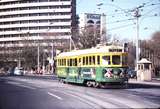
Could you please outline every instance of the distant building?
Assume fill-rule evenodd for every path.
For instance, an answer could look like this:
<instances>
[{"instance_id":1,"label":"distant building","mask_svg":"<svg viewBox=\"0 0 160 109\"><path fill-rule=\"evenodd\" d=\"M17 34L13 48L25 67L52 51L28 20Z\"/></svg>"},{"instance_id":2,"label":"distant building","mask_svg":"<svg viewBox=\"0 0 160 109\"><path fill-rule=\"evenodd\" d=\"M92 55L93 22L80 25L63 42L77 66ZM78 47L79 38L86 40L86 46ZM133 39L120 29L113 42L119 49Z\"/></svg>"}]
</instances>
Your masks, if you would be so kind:
<instances>
[{"instance_id":1,"label":"distant building","mask_svg":"<svg viewBox=\"0 0 160 109\"><path fill-rule=\"evenodd\" d=\"M97 32L98 30L101 35L101 40L104 40L104 37L106 37L106 15L104 14L97 14L87 13L83 13L79 15L79 28L80 32L85 28L91 27L95 27L93 28L96 29Z\"/></svg>"},{"instance_id":2,"label":"distant building","mask_svg":"<svg viewBox=\"0 0 160 109\"><path fill-rule=\"evenodd\" d=\"M90 25L99 26L100 26L101 14L96 14L86 13L82 13L84 14L80 14L79 17L79 28L82 28Z\"/></svg>"}]
</instances>

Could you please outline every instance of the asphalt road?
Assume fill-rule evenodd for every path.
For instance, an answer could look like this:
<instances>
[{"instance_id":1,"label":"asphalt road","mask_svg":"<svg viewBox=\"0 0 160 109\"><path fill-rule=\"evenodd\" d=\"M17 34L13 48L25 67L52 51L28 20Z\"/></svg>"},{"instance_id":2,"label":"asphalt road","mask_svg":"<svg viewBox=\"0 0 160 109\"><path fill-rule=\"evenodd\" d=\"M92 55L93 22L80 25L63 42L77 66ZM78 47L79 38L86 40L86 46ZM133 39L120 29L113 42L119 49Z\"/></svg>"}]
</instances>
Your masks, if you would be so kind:
<instances>
[{"instance_id":1,"label":"asphalt road","mask_svg":"<svg viewBox=\"0 0 160 109\"><path fill-rule=\"evenodd\" d=\"M56 78L44 77L33 77L29 76L31 77L0 77L0 109L95 109L116 108L160 108L160 87L146 87L140 86L136 87L135 85L130 85L128 89L122 89L109 88L103 89L91 88L79 85L71 84L63 84L57 81Z\"/></svg>"}]
</instances>

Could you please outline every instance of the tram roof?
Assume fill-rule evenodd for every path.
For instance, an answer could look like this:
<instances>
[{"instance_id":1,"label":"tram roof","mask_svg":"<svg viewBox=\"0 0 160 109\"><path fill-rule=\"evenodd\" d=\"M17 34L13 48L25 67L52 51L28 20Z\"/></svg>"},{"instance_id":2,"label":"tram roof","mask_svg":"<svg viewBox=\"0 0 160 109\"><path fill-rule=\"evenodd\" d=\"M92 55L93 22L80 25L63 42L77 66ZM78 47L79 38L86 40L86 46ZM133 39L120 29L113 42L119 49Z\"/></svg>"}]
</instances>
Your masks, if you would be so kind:
<instances>
[{"instance_id":1,"label":"tram roof","mask_svg":"<svg viewBox=\"0 0 160 109\"><path fill-rule=\"evenodd\" d=\"M123 47L121 46L109 45L111 46L98 46L93 48L87 49L77 50L73 50L69 52L63 52L56 56L58 57L62 57L75 56L84 55L88 54L92 54L96 53L94 54L100 53L104 53L109 52L109 49L122 49L123 51Z\"/></svg>"}]
</instances>

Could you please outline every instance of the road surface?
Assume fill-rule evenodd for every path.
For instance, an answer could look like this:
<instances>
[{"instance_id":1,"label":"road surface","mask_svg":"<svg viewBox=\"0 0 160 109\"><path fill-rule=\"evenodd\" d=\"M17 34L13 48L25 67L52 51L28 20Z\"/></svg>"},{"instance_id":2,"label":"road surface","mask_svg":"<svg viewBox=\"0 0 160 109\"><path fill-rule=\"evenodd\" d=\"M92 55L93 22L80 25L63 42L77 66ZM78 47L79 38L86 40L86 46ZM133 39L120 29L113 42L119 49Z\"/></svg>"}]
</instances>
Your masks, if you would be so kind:
<instances>
[{"instance_id":1,"label":"road surface","mask_svg":"<svg viewBox=\"0 0 160 109\"><path fill-rule=\"evenodd\" d=\"M141 86L136 87L136 86L132 87L132 86L127 89L120 89L110 88L100 89L87 87L79 85L71 84L64 84L59 82L54 78L46 78L46 79L35 77L18 77L14 76L12 77L0 77L0 109L95 109L116 108L160 108L160 87L139 87Z\"/></svg>"}]
</instances>

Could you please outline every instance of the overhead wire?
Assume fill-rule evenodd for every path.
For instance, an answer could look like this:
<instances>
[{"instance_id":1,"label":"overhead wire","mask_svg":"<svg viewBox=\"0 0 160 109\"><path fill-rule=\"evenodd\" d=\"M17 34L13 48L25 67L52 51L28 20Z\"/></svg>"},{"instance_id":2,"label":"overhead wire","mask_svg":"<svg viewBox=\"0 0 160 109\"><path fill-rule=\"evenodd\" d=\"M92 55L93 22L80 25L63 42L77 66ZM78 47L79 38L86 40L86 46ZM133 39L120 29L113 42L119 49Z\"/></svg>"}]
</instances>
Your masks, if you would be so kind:
<instances>
[{"instance_id":1,"label":"overhead wire","mask_svg":"<svg viewBox=\"0 0 160 109\"><path fill-rule=\"evenodd\" d=\"M129 26L133 26L135 24L127 24L125 25L124 25L116 27L109 29L107 29L107 31L111 31L124 28Z\"/></svg>"},{"instance_id":2,"label":"overhead wire","mask_svg":"<svg viewBox=\"0 0 160 109\"><path fill-rule=\"evenodd\" d=\"M129 21L134 20L136 18L133 18L129 19L119 20L107 23L108 24L119 23Z\"/></svg>"},{"instance_id":3,"label":"overhead wire","mask_svg":"<svg viewBox=\"0 0 160 109\"><path fill-rule=\"evenodd\" d=\"M117 12L122 11L122 12L113 14L105 15L107 16L111 17L109 16L113 17L117 15L118 14L118 15L123 14L127 14L126 17L129 17L127 16L131 17L128 19L113 21L106 24L111 24L124 22L128 21L132 21L136 18L133 18L133 16L131 12L134 12L129 9L124 9L118 6L119 5L109 4L111 3L108 4L107 2L106 6L107 5L114 7L118 9L114 11ZM139 8L146 8L146 7L159 5L160 3L151 3L154 1L150 0L148 2L144 3L143 3L142 7L140 4ZM126 24L128 25L124 25L117 27L106 30L109 31L119 29L134 25L135 24ZM99 7L103 5L105 5L104 3L99 3L101 4L97 5ZM150 12L148 12L143 15L141 16L144 16L148 13ZM152 12L151 9L150 11ZM80 0L79 2L81 2Z\"/></svg>"}]
</instances>

